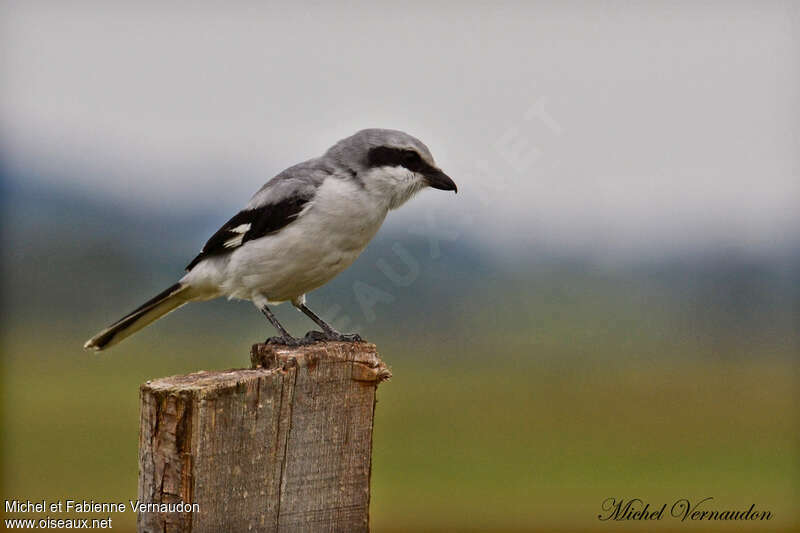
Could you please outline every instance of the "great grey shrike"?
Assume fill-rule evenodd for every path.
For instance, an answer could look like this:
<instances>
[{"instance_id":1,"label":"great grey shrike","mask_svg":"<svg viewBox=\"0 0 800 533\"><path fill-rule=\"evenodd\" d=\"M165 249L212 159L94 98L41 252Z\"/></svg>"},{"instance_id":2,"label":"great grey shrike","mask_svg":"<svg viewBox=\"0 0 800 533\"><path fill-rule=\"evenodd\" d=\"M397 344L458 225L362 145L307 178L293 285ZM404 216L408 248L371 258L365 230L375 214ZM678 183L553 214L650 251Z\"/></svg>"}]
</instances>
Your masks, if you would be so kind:
<instances>
[{"instance_id":1,"label":"great grey shrike","mask_svg":"<svg viewBox=\"0 0 800 533\"><path fill-rule=\"evenodd\" d=\"M270 342L298 344L303 340L292 337L271 312L269 305L289 301L319 326L323 332L310 332L304 341L325 340L359 341L360 336L340 334L305 305L306 293L325 284L353 263L376 233L390 210L398 208L424 187L430 187L447 191L457 191L456 183L437 167L429 150L421 141L401 131L382 129L366 129L338 142L323 155L288 168L270 180L250 199L249 203L214 234L187 267L187 273L176 283L88 340L83 347L94 350L104 350L186 303L222 297L251 300L277 330L280 336L271 338Z\"/></svg>"}]
</instances>

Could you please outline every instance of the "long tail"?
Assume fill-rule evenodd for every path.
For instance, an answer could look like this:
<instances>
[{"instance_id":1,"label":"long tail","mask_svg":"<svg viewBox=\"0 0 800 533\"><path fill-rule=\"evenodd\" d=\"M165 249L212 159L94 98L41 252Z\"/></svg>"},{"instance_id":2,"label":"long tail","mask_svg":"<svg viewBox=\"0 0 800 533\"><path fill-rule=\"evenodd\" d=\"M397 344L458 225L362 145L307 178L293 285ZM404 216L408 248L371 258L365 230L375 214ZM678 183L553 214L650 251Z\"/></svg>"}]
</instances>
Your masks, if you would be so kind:
<instances>
[{"instance_id":1,"label":"long tail","mask_svg":"<svg viewBox=\"0 0 800 533\"><path fill-rule=\"evenodd\" d=\"M103 350L112 346L170 312L187 303L189 299L186 293L189 286L181 283L176 283L121 319L99 332L84 344L84 348L98 351Z\"/></svg>"}]
</instances>

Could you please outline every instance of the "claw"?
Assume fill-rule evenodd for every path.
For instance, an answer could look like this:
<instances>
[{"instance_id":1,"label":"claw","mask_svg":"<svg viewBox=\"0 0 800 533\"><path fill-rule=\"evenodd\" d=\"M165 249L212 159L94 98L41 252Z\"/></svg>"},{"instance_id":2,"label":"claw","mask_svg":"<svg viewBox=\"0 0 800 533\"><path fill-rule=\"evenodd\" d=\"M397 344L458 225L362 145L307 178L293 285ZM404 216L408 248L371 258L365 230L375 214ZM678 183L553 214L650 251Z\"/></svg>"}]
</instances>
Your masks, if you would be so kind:
<instances>
[{"instance_id":1,"label":"claw","mask_svg":"<svg viewBox=\"0 0 800 533\"><path fill-rule=\"evenodd\" d=\"M329 340L325 333L319 331L313 330L308 332L307 332L303 340L306 344L312 344L316 342L322 342L326 340Z\"/></svg>"},{"instance_id":2,"label":"claw","mask_svg":"<svg viewBox=\"0 0 800 533\"><path fill-rule=\"evenodd\" d=\"M331 341L348 342L366 342L357 334L341 334L337 332L323 332L314 330L307 333L303 339L304 342L309 344L317 342Z\"/></svg>"},{"instance_id":3,"label":"claw","mask_svg":"<svg viewBox=\"0 0 800 533\"><path fill-rule=\"evenodd\" d=\"M271 344L289 346L299 346L303 344L303 339L296 338L291 336L274 336L266 339L265 344Z\"/></svg>"},{"instance_id":4,"label":"claw","mask_svg":"<svg viewBox=\"0 0 800 533\"><path fill-rule=\"evenodd\" d=\"M365 342L359 334L354 333L352 334L339 334L336 336L336 340L347 342Z\"/></svg>"}]
</instances>

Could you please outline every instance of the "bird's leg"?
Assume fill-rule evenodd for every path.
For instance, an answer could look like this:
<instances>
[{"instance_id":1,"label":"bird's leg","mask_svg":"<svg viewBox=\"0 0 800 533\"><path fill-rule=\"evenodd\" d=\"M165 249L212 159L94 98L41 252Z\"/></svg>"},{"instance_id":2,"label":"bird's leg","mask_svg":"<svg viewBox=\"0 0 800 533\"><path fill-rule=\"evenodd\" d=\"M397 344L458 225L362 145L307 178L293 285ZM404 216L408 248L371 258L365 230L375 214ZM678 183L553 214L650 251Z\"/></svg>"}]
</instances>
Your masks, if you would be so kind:
<instances>
[{"instance_id":1,"label":"bird's leg","mask_svg":"<svg viewBox=\"0 0 800 533\"><path fill-rule=\"evenodd\" d=\"M292 337L289 333L280 323L275 316L267 306L268 305L263 305L259 308L275 329L280 333L280 337L271 337L264 341L268 344L270 344L300 345L300 339Z\"/></svg>"},{"instance_id":2,"label":"bird's leg","mask_svg":"<svg viewBox=\"0 0 800 533\"><path fill-rule=\"evenodd\" d=\"M303 301L292 301L293 305L301 311L319 326L322 328L323 332L322 338L319 338L319 332L310 332L306 335L306 339L310 341L319 340L330 340L350 342L363 342L363 339L357 334L343 334L337 331L320 317L307 307Z\"/></svg>"}]
</instances>

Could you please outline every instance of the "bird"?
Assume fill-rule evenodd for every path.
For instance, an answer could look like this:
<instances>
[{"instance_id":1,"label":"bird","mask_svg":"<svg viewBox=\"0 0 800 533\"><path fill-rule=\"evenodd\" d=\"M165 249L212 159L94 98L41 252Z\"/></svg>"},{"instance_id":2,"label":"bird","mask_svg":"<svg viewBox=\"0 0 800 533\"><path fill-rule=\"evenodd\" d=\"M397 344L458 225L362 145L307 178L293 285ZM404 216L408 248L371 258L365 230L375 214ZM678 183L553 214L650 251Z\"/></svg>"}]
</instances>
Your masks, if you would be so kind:
<instances>
[{"instance_id":1,"label":"bird","mask_svg":"<svg viewBox=\"0 0 800 533\"><path fill-rule=\"evenodd\" d=\"M340 333L306 306L306 294L324 285L351 265L375 235L389 212L400 207L425 187L458 193L456 183L437 166L428 147L418 139L402 131L389 129L365 129L337 142L322 155L290 167L270 179L254 194L246 205L209 238L200 252L186 267L186 274L174 284L86 341L83 348L98 351L107 349L169 313L190 302L205 301L220 297L251 301L279 334L265 342L290 345L321 341L361 342L361 335ZM288 301L320 327L322 331L311 331L303 338L294 338L274 315L270 307Z\"/></svg>"}]
</instances>

